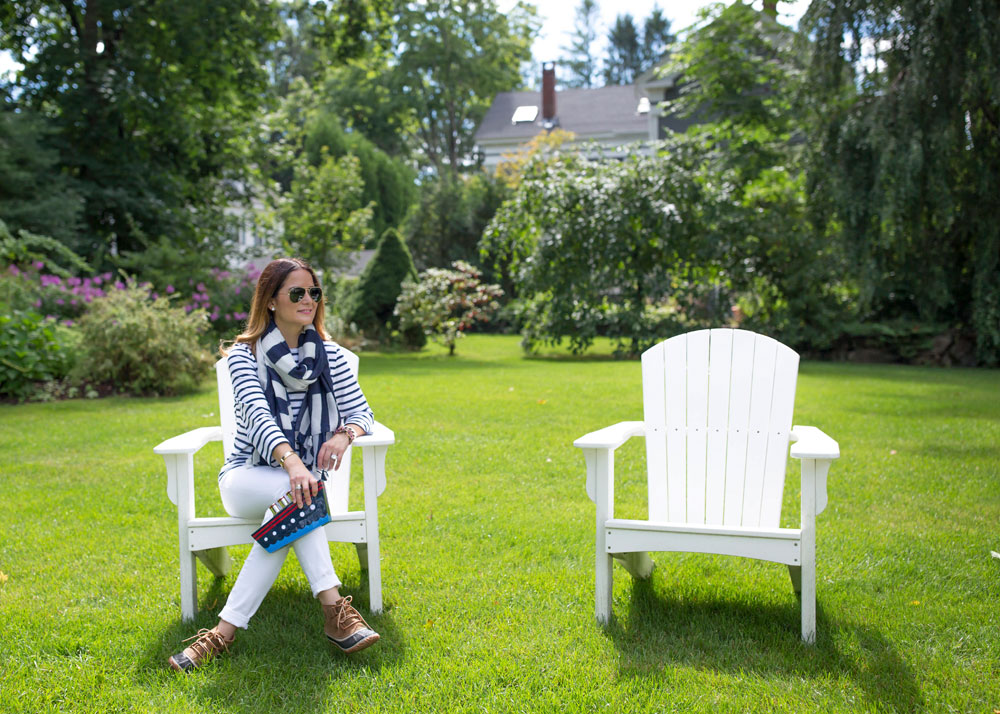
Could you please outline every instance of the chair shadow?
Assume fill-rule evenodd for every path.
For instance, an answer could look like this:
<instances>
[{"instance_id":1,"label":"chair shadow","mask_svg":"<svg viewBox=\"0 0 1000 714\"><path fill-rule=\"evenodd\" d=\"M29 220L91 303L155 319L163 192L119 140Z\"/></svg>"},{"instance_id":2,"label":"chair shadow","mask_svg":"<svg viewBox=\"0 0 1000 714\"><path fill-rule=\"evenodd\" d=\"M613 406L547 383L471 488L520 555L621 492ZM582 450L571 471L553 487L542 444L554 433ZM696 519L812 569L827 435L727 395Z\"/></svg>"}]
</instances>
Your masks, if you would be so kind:
<instances>
[{"instance_id":1,"label":"chair shadow","mask_svg":"<svg viewBox=\"0 0 1000 714\"><path fill-rule=\"evenodd\" d=\"M255 714L293 700L303 706L310 703L323 712L335 705L336 687L330 685L341 677L375 673L403 657L406 649L405 641L392 616L390 603L379 615L370 614L367 576L363 573L359 583L345 582L343 591L354 596L354 603L365 619L380 635L380 641L372 647L350 655L341 654L323 635L321 610L308 589L278 585L271 589L247 630L239 632L235 646L226 658L188 675L201 678L197 694L206 700L206 709ZM182 622L179 616L139 659L139 670L148 672L165 671L171 675L184 676L170 671L166 659L181 648L182 641L202 628L212 628L217 622L217 614L228 594L225 579L214 579L199 597L199 611L193 622Z\"/></svg>"},{"instance_id":2,"label":"chair shadow","mask_svg":"<svg viewBox=\"0 0 1000 714\"><path fill-rule=\"evenodd\" d=\"M604 629L620 653L620 668L629 675L651 675L670 664L737 673L751 673L764 678L789 676L809 679L830 675L850 679L871 703L873 709L907 713L922 710L924 702L914 674L889 641L876 629L865 625L841 623L827 616L817 602L817 644L808 646L800 639L800 605L797 599L788 605L749 604L726 599L692 598L689 594L665 595L656 593L651 580L633 580L628 614L623 620L614 617ZM837 642L855 642L852 652L838 650Z\"/></svg>"}]
</instances>

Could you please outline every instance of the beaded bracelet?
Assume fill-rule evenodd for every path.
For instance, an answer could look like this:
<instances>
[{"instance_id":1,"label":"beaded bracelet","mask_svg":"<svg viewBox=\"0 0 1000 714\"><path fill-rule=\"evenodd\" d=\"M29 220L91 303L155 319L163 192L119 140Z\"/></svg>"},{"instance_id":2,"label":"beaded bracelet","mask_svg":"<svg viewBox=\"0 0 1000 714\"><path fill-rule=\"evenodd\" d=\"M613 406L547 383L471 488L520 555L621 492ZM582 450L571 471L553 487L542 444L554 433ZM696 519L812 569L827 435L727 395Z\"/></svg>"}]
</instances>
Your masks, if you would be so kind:
<instances>
[{"instance_id":1,"label":"beaded bracelet","mask_svg":"<svg viewBox=\"0 0 1000 714\"><path fill-rule=\"evenodd\" d=\"M345 425L337 428L334 432L334 434L338 434L343 433L347 434L349 441L349 445L353 444L353 442L357 436L354 429L350 429Z\"/></svg>"}]
</instances>

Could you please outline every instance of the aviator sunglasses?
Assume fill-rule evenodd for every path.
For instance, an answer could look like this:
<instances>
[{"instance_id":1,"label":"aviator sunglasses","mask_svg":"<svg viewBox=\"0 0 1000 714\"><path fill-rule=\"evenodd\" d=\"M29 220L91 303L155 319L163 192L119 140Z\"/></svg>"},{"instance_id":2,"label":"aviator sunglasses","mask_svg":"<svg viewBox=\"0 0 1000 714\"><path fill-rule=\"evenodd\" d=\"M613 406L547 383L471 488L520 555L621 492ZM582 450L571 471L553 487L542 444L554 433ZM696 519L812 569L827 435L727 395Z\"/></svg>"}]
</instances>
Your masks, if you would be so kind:
<instances>
[{"instance_id":1,"label":"aviator sunglasses","mask_svg":"<svg viewBox=\"0 0 1000 714\"><path fill-rule=\"evenodd\" d=\"M292 303L298 303L305 296L307 292L312 301L318 303L321 301L323 292L321 287L316 286L307 288L295 286L288 289L288 294L289 298Z\"/></svg>"}]
</instances>

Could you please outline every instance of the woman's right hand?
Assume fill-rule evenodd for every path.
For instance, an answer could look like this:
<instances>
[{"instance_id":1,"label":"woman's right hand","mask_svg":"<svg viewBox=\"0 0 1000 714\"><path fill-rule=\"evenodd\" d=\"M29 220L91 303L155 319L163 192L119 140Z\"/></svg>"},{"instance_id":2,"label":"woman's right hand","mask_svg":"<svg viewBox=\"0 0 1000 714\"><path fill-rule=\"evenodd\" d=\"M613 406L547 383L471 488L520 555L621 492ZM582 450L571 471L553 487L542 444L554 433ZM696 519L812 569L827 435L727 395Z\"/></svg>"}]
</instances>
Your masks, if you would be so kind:
<instances>
[{"instance_id":1,"label":"woman's right hand","mask_svg":"<svg viewBox=\"0 0 1000 714\"><path fill-rule=\"evenodd\" d=\"M296 504L299 508L310 505L313 499L318 493L318 481L300 459L296 456L291 464L292 457L286 460L286 467L289 477L290 489Z\"/></svg>"}]
</instances>

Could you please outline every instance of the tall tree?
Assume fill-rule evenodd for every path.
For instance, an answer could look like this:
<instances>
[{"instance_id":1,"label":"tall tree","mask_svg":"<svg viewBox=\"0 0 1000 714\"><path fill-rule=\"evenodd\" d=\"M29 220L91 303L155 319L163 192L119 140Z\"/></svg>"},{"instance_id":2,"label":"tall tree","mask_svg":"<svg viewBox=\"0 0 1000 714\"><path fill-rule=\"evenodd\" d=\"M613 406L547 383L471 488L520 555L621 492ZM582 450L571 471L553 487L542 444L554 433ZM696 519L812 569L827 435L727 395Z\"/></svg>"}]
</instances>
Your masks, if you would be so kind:
<instances>
[{"instance_id":1,"label":"tall tree","mask_svg":"<svg viewBox=\"0 0 1000 714\"><path fill-rule=\"evenodd\" d=\"M301 78L309 87L319 83L328 69L341 66L350 60L367 59L374 53L388 45L391 20L389 9L392 0L331 0L327 2L312 2L308 0L282 0L278 5L280 35L271 46L268 67L272 77L272 86L279 96L285 96L290 90L294 79Z\"/></svg>"},{"instance_id":2,"label":"tall tree","mask_svg":"<svg viewBox=\"0 0 1000 714\"><path fill-rule=\"evenodd\" d=\"M378 48L373 52L328 69L322 86L319 90L324 108L342 121L345 127L361 133L382 150L393 156L409 157L414 148L414 140L418 125L416 109L410 93L399 86L394 75L395 57L391 51Z\"/></svg>"},{"instance_id":3,"label":"tall tree","mask_svg":"<svg viewBox=\"0 0 1000 714\"><path fill-rule=\"evenodd\" d=\"M979 362L1000 365L1000 228L995 208L1000 189L1000 8L994 0L939 2L931 0L834 0L813 4L803 20L803 27L815 39L811 79L816 142L810 174L810 196L817 219L840 230L867 288L862 296L868 320L938 321L974 332Z\"/></svg>"},{"instance_id":4,"label":"tall tree","mask_svg":"<svg viewBox=\"0 0 1000 714\"><path fill-rule=\"evenodd\" d=\"M606 84L611 85L631 84L641 71L643 55L639 32L631 14L617 15L615 23L608 34L608 47L604 70L604 77Z\"/></svg>"},{"instance_id":5,"label":"tall tree","mask_svg":"<svg viewBox=\"0 0 1000 714\"><path fill-rule=\"evenodd\" d=\"M59 150L62 166L78 179L84 201L83 232L76 248L96 262L108 263L116 252L142 248L146 235L163 235L190 246L219 232L228 178L238 177L246 162L247 137L254 135L259 103L266 86L262 51L275 35L274 6L252 0L220 0L210 3L153 0L139 4L130 0L91 0L63 1L27 0L0 5L0 46L24 66L7 92L20 104L45 114L54 130L50 145Z\"/></svg>"},{"instance_id":6,"label":"tall tree","mask_svg":"<svg viewBox=\"0 0 1000 714\"><path fill-rule=\"evenodd\" d=\"M640 67L640 74L651 68L661 61L666 56L669 47L677 38L670 32L671 21L663 15L662 11L658 6L653 9L650 15L645 21L643 31L642 54L642 61Z\"/></svg>"},{"instance_id":7,"label":"tall tree","mask_svg":"<svg viewBox=\"0 0 1000 714\"><path fill-rule=\"evenodd\" d=\"M284 228L281 247L289 253L302 256L319 269L324 271L345 266L350 250L360 248L371 236L372 208L362 203L364 184L360 174L360 163L356 156L347 155L336 159L323 149L319 165L313 166L305 155L300 157L295 168L295 177L290 190L281 202L278 213Z\"/></svg>"},{"instance_id":8,"label":"tall tree","mask_svg":"<svg viewBox=\"0 0 1000 714\"><path fill-rule=\"evenodd\" d=\"M60 169L58 155L54 149L45 147L46 126L42 118L32 111L0 111L0 217L15 235L21 230L53 237L68 245L74 243L79 226L82 201L69 179Z\"/></svg>"},{"instance_id":9,"label":"tall tree","mask_svg":"<svg viewBox=\"0 0 1000 714\"><path fill-rule=\"evenodd\" d=\"M600 18L600 10L596 0L581 0L575 12L574 28L569 46L562 49L568 54L563 60L563 65L570 71L570 77L565 81L568 87L591 88L597 80L599 67L594 45L598 37Z\"/></svg>"},{"instance_id":10,"label":"tall tree","mask_svg":"<svg viewBox=\"0 0 1000 714\"><path fill-rule=\"evenodd\" d=\"M664 105L667 111L686 118L699 117L703 122L694 129L705 132L726 151L734 165L741 165L753 175L776 161L775 154L762 155L761 151L768 146L779 153L788 149L791 133L803 129L801 108L795 104L800 88L799 78L807 60L795 41L795 33L745 4L738 2L727 7L715 6L702 12L703 22L686 36L676 49L668 68L682 78L678 97ZM746 161L751 156L756 157L752 170Z\"/></svg>"},{"instance_id":11,"label":"tall tree","mask_svg":"<svg viewBox=\"0 0 1000 714\"><path fill-rule=\"evenodd\" d=\"M398 49L387 78L373 78L375 82L387 79L390 90L408 96L415 123L414 139L420 162L439 173L457 174L471 158L474 132L497 92L512 90L520 84L520 64L530 60L530 48L537 26L534 7L520 1L504 15L493 0L462 1L458 0L425 0L406 3L400 10L395 29L395 45Z\"/></svg>"}]
</instances>

